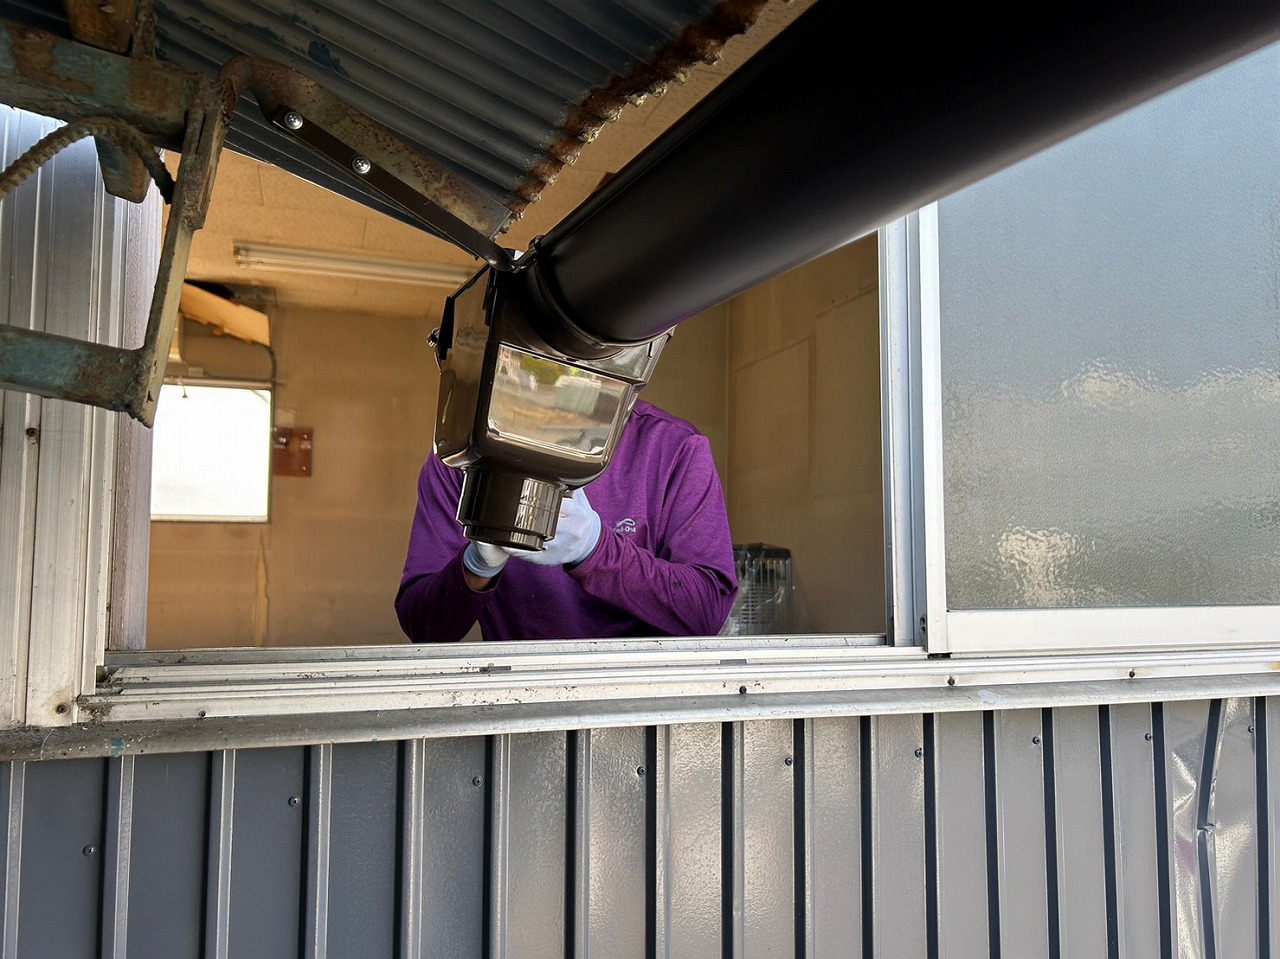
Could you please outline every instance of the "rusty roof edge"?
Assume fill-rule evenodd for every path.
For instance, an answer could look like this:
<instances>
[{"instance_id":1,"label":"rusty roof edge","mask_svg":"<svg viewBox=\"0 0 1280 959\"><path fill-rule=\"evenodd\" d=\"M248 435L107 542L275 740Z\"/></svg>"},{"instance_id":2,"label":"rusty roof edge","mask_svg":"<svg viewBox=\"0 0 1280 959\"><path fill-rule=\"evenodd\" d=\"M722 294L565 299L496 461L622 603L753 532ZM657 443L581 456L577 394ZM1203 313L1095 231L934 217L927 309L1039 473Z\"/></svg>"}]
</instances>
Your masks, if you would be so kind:
<instances>
[{"instance_id":1,"label":"rusty roof edge","mask_svg":"<svg viewBox=\"0 0 1280 959\"><path fill-rule=\"evenodd\" d=\"M606 122L614 121L627 104L639 105L649 95L661 95L672 81L683 82L697 63L713 64L718 61L727 41L744 33L755 24L768 0L722 0L703 21L686 27L679 37L658 50L651 63L637 63L628 74L615 77L606 84L590 92L579 106L572 110L561 128L561 135L547 148L545 158L531 169L527 177L513 192L508 208L513 215L507 226L519 219L529 204L537 201L543 189L554 182L563 168L576 162L584 146L593 140Z\"/></svg>"}]
</instances>

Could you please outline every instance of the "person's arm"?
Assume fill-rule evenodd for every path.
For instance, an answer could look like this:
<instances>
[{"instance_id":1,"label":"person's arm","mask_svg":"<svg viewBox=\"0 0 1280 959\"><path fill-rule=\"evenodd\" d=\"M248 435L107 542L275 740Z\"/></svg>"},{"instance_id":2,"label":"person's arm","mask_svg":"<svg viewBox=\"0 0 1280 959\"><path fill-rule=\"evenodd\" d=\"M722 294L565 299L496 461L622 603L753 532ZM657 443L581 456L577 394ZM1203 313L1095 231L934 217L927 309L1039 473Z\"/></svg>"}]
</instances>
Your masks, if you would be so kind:
<instances>
[{"instance_id":1,"label":"person's arm","mask_svg":"<svg viewBox=\"0 0 1280 959\"><path fill-rule=\"evenodd\" d=\"M461 640L475 623L492 594L492 579L478 576L464 566L463 555L468 543L455 517L458 493L458 479L432 454L424 465L419 478L418 503L413 520L404 571L395 606L402 629L414 642L455 642Z\"/></svg>"},{"instance_id":2,"label":"person's arm","mask_svg":"<svg viewBox=\"0 0 1280 959\"><path fill-rule=\"evenodd\" d=\"M705 437L698 436L687 439L678 466L665 493L661 529L656 550L651 552L606 525L594 550L580 563L565 570L587 593L605 600L669 635L716 635L728 617L738 589L732 545L722 488Z\"/></svg>"}]
</instances>

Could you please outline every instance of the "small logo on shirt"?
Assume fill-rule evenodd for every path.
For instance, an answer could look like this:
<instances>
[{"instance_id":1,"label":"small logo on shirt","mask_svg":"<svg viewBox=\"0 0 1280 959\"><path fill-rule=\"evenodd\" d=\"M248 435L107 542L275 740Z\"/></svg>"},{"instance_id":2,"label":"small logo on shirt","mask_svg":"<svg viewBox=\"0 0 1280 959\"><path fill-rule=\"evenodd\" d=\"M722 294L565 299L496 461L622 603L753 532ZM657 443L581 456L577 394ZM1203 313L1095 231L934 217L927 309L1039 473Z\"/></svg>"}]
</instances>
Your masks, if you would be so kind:
<instances>
[{"instance_id":1,"label":"small logo on shirt","mask_svg":"<svg viewBox=\"0 0 1280 959\"><path fill-rule=\"evenodd\" d=\"M637 523L635 519L629 517L621 520L615 524L614 528L617 533L630 535L637 533Z\"/></svg>"}]
</instances>

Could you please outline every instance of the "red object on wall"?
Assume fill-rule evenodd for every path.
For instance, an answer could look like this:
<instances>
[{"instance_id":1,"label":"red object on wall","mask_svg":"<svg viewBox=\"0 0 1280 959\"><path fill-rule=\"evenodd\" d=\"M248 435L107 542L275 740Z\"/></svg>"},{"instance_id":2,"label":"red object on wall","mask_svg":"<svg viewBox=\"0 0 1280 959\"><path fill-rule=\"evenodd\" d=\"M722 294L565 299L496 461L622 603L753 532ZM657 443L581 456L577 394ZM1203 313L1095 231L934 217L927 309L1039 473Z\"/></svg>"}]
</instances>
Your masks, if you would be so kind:
<instances>
[{"instance_id":1,"label":"red object on wall","mask_svg":"<svg viewBox=\"0 0 1280 959\"><path fill-rule=\"evenodd\" d=\"M313 429L302 427L273 427L272 472L274 476L312 476Z\"/></svg>"}]
</instances>

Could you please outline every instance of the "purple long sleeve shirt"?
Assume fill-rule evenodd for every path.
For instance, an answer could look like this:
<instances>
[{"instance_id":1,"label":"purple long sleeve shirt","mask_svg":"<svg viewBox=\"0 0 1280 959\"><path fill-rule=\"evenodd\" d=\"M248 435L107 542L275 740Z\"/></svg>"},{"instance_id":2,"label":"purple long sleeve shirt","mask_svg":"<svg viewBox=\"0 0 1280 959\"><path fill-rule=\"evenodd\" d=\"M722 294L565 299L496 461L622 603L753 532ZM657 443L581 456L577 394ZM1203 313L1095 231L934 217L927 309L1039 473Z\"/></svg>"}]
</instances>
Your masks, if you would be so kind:
<instances>
[{"instance_id":1,"label":"purple long sleeve shirt","mask_svg":"<svg viewBox=\"0 0 1280 959\"><path fill-rule=\"evenodd\" d=\"M725 622L738 588L724 498L707 439L691 425L643 401L638 401L607 470L585 488L590 502L602 519L601 539L589 557L574 567L542 567L511 558L491 589L476 592L465 582L462 555L468 542L456 517L462 475L431 454L420 473L419 494L396 608L403 630L418 643L460 641L478 620L486 640L556 639L670 635L716 635Z\"/></svg>"}]
</instances>

